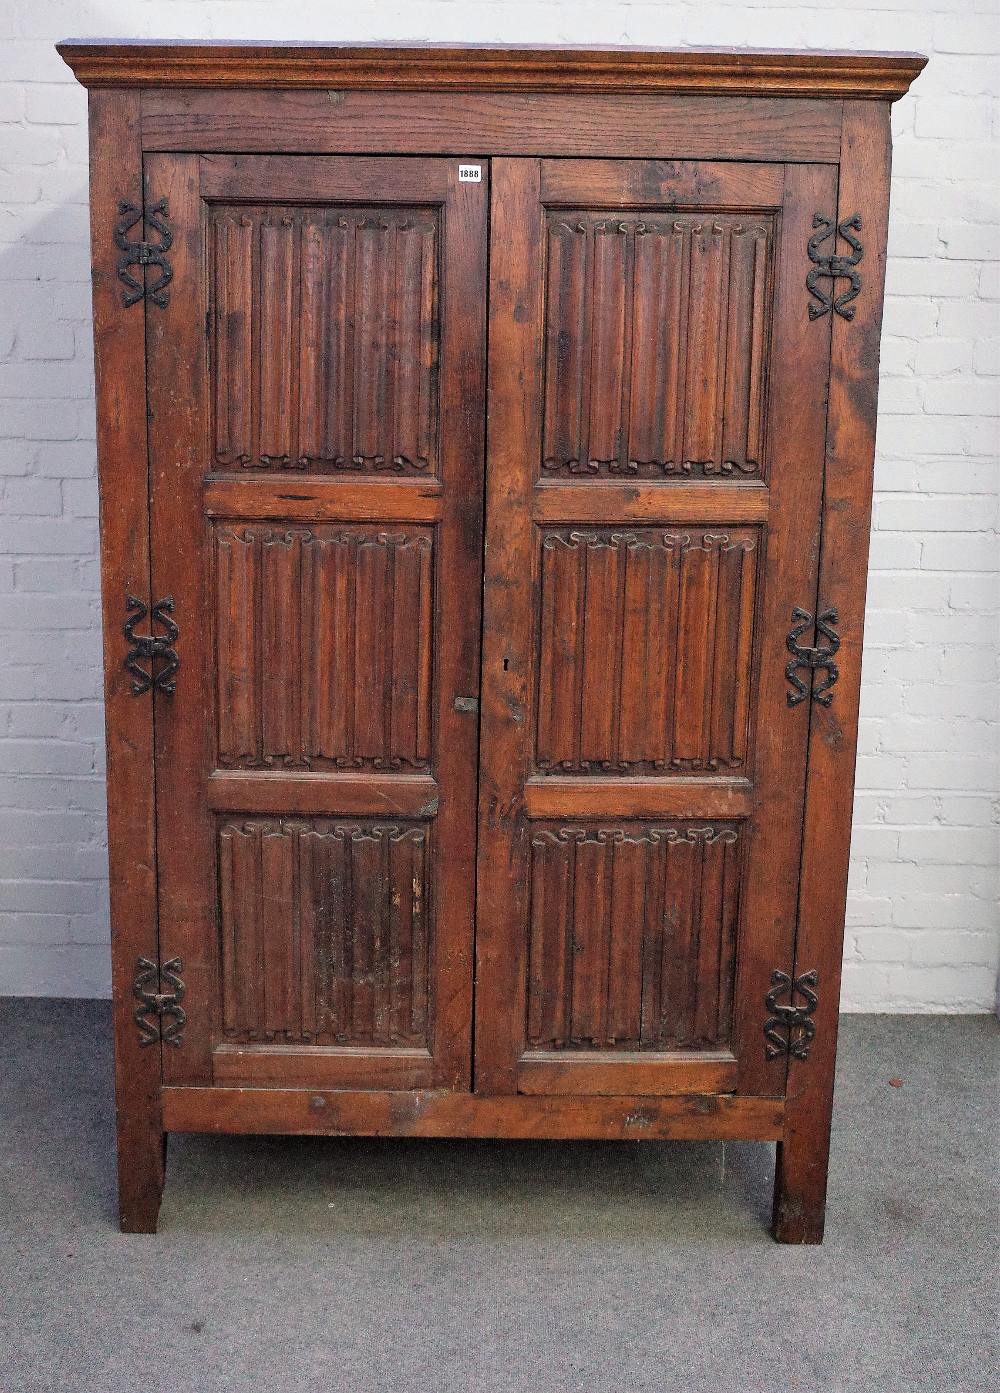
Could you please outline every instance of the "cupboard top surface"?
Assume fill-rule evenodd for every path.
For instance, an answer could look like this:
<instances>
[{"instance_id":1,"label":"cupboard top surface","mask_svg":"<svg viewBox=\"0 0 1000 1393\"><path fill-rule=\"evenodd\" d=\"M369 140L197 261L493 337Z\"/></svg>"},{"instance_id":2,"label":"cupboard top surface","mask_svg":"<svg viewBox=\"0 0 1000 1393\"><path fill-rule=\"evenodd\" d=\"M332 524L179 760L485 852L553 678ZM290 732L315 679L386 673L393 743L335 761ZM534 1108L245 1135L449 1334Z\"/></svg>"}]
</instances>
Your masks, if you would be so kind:
<instances>
[{"instance_id":1,"label":"cupboard top surface","mask_svg":"<svg viewBox=\"0 0 1000 1393\"><path fill-rule=\"evenodd\" d=\"M928 60L921 54L904 52L787 51L722 48L704 49L415 45L140 41L73 39L58 44L56 49L86 87L189 87L379 89L456 91L684 93L859 98L894 100L904 94Z\"/></svg>"}]
</instances>

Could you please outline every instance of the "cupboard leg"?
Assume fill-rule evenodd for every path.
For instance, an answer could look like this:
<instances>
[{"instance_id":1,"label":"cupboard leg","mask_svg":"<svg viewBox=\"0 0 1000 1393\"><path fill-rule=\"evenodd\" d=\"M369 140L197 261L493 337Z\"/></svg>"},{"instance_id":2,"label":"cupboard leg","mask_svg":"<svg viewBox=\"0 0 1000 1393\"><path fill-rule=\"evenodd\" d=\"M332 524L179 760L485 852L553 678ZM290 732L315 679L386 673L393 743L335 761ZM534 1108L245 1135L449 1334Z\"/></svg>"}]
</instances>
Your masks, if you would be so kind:
<instances>
[{"instance_id":1,"label":"cupboard leg","mask_svg":"<svg viewBox=\"0 0 1000 1393\"><path fill-rule=\"evenodd\" d=\"M823 1242L829 1160L831 1109L827 1107L819 1117L812 1109L807 1116L797 1115L793 1103L788 1112L785 1139L777 1144L772 1229L775 1242L792 1244L818 1244Z\"/></svg>"},{"instance_id":2,"label":"cupboard leg","mask_svg":"<svg viewBox=\"0 0 1000 1393\"><path fill-rule=\"evenodd\" d=\"M119 1221L121 1231L127 1233L152 1234L156 1232L164 1182L167 1144L167 1134L160 1129L159 1122L147 1116L135 1119L119 1118L118 1159Z\"/></svg>"}]
</instances>

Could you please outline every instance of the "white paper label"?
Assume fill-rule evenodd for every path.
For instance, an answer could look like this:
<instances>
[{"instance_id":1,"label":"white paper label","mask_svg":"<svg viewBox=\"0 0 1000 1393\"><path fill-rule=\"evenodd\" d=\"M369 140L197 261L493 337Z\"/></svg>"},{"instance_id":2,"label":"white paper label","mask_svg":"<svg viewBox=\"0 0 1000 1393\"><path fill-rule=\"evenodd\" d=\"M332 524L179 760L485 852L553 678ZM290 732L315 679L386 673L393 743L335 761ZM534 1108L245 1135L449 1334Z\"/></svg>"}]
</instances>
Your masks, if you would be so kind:
<instances>
[{"instance_id":1,"label":"white paper label","mask_svg":"<svg viewBox=\"0 0 1000 1393\"><path fill-rule=\"evenodd\" d=\"M459 182L481 182L481 165L459 164Z\"/></svg>"}]
</instances>

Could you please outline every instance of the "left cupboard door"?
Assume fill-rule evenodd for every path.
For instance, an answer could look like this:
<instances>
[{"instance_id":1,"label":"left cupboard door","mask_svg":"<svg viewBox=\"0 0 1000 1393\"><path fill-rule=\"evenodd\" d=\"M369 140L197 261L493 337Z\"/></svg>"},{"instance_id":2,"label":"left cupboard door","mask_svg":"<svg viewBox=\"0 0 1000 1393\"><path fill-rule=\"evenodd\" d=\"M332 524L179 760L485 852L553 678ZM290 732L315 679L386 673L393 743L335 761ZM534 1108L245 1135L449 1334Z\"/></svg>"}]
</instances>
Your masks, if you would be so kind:
<instances>
[{"instance_id":1,"label":"left cupboard door","mask_svg":"<svg viewBox=\"0 0 1000 1393\"><path fill-rule=\"evenodd\" d=\"M483 443L487 164L478 182L459 182L459 160L157 154L144 164L146 210L160 203L172 237L167 304L146 304L153 600L170 597L179 663L173 692L154 690L160 961L180 958L186 1020L179 1045L162 1050L167 1084L385 1089L470 1087Z\"/></svg>"}]
</instances>

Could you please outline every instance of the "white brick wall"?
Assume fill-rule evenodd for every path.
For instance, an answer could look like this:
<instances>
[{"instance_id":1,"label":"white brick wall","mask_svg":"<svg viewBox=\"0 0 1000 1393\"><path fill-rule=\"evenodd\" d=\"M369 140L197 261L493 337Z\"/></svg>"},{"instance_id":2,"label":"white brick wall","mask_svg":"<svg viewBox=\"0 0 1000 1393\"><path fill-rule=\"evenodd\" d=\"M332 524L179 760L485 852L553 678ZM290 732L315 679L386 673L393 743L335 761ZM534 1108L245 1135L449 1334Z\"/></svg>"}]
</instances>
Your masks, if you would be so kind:
<instances>
[{"instance_id":1,"label":"white brick wall","mask_svg":"<svg viewBox=\"0 0 1000 1393\"><path fill-rule=\"evenodd\" d=\"M873 550L844 1000L847 1009L985 1011L994 1003L997 962L998 684L997 410L1000 363L1000 219L996 194L1000 32L994 0L806 0L799 3L595 3L591 0L418 0L414 3L245 3L241 0L14 0L0 8L0 861L0 993L104 995L109 983L91 345L89 319L85 97L51 47L59 37L115 34L135 37L413 39L916 48L933 56L912 94L894 107L895 154Z\"/></svg>"}]
</instances>

